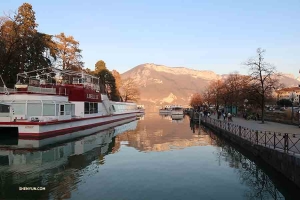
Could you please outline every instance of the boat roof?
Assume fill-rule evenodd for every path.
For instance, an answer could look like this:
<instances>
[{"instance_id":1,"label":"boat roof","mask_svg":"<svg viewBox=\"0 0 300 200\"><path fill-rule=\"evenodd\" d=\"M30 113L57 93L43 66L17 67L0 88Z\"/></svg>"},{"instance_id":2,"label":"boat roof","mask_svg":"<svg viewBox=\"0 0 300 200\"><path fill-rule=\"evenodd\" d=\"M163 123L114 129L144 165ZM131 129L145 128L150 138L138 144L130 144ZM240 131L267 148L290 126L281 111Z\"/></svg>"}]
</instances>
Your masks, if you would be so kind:
<instances>
[{"instance_id":1,"label":"boat roof","mask_svg":"<svg viewBox=\"0 0 300 200\"><path fill-rule=\"evenodd\" d=\"M86 73L82 70L78 71L70 70L66 70L60 69L53 67L46 67L48 68L44 68L31 71L20 73L17 74L17 76L25 78L34 78L38 75L35 74L41 75L45 75L48 76L56 74L66 75L71 76L75 76L80 77L84 76L96 79L99 79L99 77L94 76L90 74Z\"/></svg>"}]
</instances>

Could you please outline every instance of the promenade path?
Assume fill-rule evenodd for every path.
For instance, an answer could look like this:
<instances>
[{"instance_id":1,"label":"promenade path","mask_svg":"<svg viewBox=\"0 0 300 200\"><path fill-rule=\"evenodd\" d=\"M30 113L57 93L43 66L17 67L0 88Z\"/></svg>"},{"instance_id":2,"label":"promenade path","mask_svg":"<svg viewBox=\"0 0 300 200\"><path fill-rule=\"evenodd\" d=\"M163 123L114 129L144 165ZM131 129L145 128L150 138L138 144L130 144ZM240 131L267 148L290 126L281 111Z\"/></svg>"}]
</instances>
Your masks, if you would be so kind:
<instances>
[{"instance_id":1,"label":"promenade path","mask_svg":"<svg viewBox=\"0 0 300 200\"><path fill-rule=\"evenodd\" d=\"M293 125L289 125L273 122L265 121L264 125L260 122L262 121L248 120L243 119L245 118L233 117L233 122L229 122L231 123L248 128L255 130L264 131L279 132L283 133L287 133L300 134L300 128L297 126ZM217 115L211 115L211 118L217 119ZM223 121L223 117L219 118Z\"/></svg>"}]
</instances>

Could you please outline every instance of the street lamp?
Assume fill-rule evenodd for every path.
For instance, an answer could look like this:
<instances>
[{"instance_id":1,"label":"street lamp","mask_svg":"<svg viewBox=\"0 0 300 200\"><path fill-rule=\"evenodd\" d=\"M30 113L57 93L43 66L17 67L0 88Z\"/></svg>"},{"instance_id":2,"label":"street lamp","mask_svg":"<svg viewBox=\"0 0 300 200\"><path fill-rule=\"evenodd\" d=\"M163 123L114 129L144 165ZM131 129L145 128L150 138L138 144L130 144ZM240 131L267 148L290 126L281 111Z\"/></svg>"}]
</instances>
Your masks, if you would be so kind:
<instances>
[{"instance_id":1,"label":"street lamp","mask_svg":"<svg viewBox=\"0 0 300 200\"><path fill-rule=\"evenodd\" d=\"M294 111L293 106L294 108L295 93L294 90L291 95L292 107L292 115L291 120L293 124Z\"/></svg>"}]
</instances>

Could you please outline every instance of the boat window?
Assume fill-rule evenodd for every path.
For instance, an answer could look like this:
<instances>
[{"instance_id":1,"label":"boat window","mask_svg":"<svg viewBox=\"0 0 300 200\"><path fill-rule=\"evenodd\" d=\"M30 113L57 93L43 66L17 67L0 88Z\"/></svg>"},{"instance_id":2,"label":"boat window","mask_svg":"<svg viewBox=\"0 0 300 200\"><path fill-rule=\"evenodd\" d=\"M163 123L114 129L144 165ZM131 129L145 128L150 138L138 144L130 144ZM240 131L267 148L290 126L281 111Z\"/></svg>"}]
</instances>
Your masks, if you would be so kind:
<instances>
[{"instance_id":1,"label":"boat window","mask_svg":"<svg viewBox=\"0 0 300 200\"><path fill-rule=\"evenodd\" d=\"M65 115L71 115L71 104L66 104L65 107Z\"/></svg>"},{"instance_id":2,"label":"boat window","mask_svg":"<svg viewBox=\"0 0 300 200\"><path fill-rule=\"evenodd\" d=\"M114 111L116 111L114 105L112 105L113 112Z\"/></svg>"},{"instance_id":3,"label":"boat window","mask_svg":"<svg viewBox=\"0 0 300 200\"><path fill-rule=\"evenodd\" d=\"M85 102L84 113L87 114L91 114L98 113L98 103L95 103Z\"/></svg>"},{"instance_id":4,"label":"boat window","mask_svg":"<svg viewBox=\"0 0 300 200\"><path fill-rule=\"evenodd\" d=\"M60 115L64 115L65 107L65 105L60 105Z\"/></svg>"},{"instance_id":5,"label":"boat window","mask_svg":"<svg viewBox=\"0 0 300 200\"><path fill-rule=\"evenodd\" d=\"M9 113L10 112L9 107L9 105L0 104L0 113Z\"/></svg>"},{"instance_id":6,"label":"boat window","mask_svg":"<svg viewBox=\"0 0 300 200\"><path fill-rule=\"evenodd\" d=\"M27 106L27 115L30 116L41 116L42 114L42 104L40 103L28 103Z\"/></svg>"},{"instance_id":7,"label":"boat window","mask_svg":"<svg viewBox=\"0 0 300 200\"><path fill-rule=\"evenodd\" d=\"M85 102L84 105L84 114L89 114L90 109L90 105L89 102Z\"/></svg>"},{"instance_id":8,"label":"boat window","mask_svg":"<svg viewBox=\"0 0 300 200\"><path fill-rule=\"evenodd\" d=\"M16 115L24 115L25 113L25 103L14 103L13 105L12 103L12 107L14 111L15 116Z\"/></svg>"},{"instance_id":9,"label":"boat window","mask_svg":"<svg viewBox=\"0 0 300 200\"><path fill-rule=\"evenodd\" d=\"M55 104L43 104L43 116L55 116Z\"/></svg>"},{"instance_id":10,"label":"boat window","mask_svg":"<svg viewBox=\"0 0 300 200\"><path fill-rule=\"evenodd\" d=\"M94 103L94 113L98 113L98 103Z\"/></svg>"}]
</instances>

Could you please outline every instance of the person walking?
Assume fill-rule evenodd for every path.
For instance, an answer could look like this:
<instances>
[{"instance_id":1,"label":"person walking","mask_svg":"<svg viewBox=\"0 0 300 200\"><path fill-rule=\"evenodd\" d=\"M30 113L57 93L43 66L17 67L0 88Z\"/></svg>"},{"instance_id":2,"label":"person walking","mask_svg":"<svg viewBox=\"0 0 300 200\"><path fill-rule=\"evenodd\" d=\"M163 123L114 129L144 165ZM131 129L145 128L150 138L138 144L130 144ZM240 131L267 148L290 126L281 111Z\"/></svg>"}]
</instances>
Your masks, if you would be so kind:
<instances>
[{"instance_id":1,"label":"person walking","mask_svg":"<svg viewBox=\"0 0 300 200\"><path fill-rule=\"evenodd\" d=\"M232 120L232 116L231 113L228 113L228 117L227 115L228 119L228 121L232 121L230 122L234 121Z\"/></svg>"},{"instance_id":2,"label":"person walking","mask_svg":"<svg viewBox=\"0 0 300 200\"><path fill-rule=\"evenodd\" d=\"M227 115L224 111L223 116L225 122Z\"/></svg>"}]
</instances>

